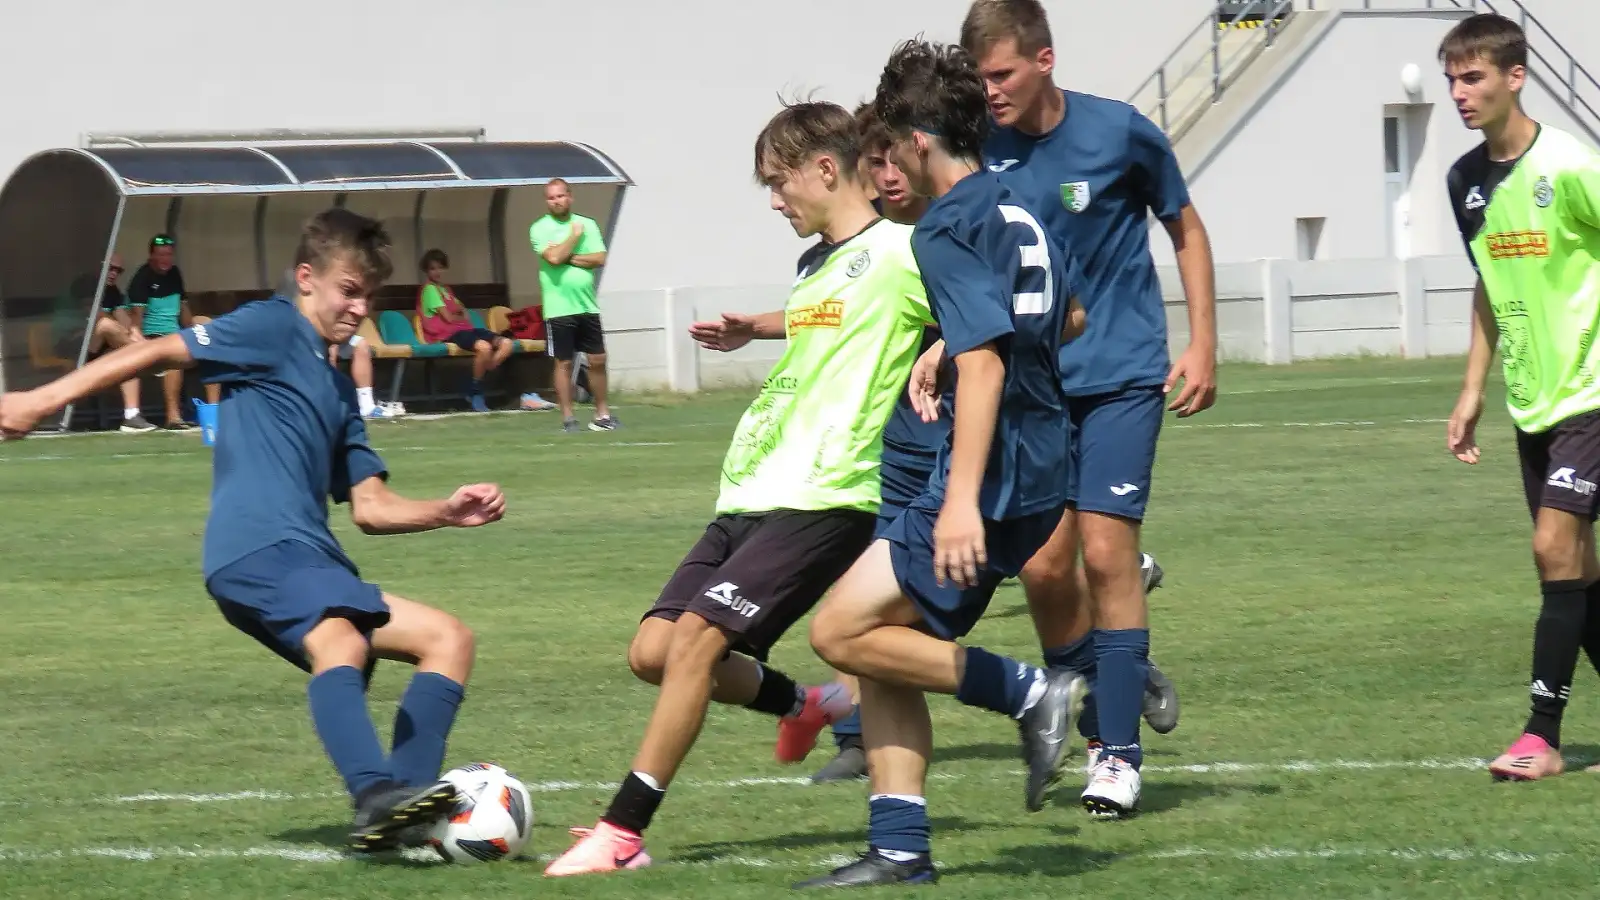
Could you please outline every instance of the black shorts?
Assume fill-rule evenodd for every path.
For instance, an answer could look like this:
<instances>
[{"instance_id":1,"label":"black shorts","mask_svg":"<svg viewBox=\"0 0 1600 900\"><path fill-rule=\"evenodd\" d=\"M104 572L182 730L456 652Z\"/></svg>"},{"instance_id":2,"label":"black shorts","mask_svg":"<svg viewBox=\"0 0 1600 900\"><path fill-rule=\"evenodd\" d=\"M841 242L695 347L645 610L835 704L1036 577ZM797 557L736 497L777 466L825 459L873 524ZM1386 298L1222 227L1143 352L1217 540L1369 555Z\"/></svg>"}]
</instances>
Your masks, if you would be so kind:
<instances>
[{"instance_id":1,"label":"black shorts","mask_svg":"<svg viewBox=\"0 0 1600 900\"><path fill-rule=\"evenodd\" d=\"M676 621L684 612L692 612L730 634L733 648L764 661L773 644L810 610L871 544L877 516L871 512L835 509L818 511L779 510L766 513L717 517L684 558L645 617Z\"/></svg>"},{"instance_id":2,"label":"black shorts","mask_svg":"<svg viewBox=\"0 0 1600 900\"><path fill-rule=\"evenodd\" d=\"M1545 432L1532 434L1517 430L1517 447L1530 514L1536 518L1540 507L1565 511L1595 521L1597 517L1597 486L1600 482L1600 410L1569 417Z\"/></svg>"},{"instance_id":3,"label":"black shorts","mask_svg":"<svg viewBox=\"0 0 1600 900\"><path fill-rule=\"evenodd\" d=\"M557 360L572 361L577 353L592 354L605 354L604 333L599 313L587 313L550 319L546 320L548 353Z\"/></svg>"},{"instance_id":4,"label":"black shorts","mask_svg":"<svg viewBox=\"0 0 1600 900\"><path fill-rule=\"evenodd\" d=\"M479 341L488 342L492 348L501 337L488 329L473 328L455 333L446 339L446 343L451 343L468 352L474 352L475 344Z\"/></svg>"}]
</instances>

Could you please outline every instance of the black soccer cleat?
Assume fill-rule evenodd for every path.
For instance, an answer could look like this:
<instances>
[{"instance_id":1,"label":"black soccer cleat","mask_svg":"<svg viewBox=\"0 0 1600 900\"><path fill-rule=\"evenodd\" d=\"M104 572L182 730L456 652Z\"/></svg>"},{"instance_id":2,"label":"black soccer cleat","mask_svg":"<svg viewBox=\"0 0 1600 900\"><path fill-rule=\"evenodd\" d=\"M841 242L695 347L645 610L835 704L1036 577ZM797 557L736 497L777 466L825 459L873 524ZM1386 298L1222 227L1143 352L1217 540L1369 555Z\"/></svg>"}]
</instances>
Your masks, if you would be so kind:
<instances>
[{"instance_id":1,"label":"black soccer cleat","mask_svg":"<svg viewBox=\"0 0 1600 900\"><path fill-rule=\"evenodd\" d=\"M457 789L451 782L441 781L424 788L400 785L390 782L382 783L366 790L357 798L354 828L350 838L350 848L356 852L371 853L392 849L401 843L402 835L414 826L425 825L449 815L460 800Z\"/></svg>"},{"instance_id":2,"label":"black soccer cleat","mask_svg":"<svg viewBox=\"0 0 1600 900\"><path fill-rule=\"evenodd\" d=\"M859 780L867 777L867 763L863 748L857 740L840 746L836 756L810 777L810 781L814 784Z\"/></svg>"},{"instance_id":3,"label":"black soccer cleat","mask_svg":"<svg viewBox=\"0 0 1600 900\"><path fill-rule=\"evenodd\" d=\"M1032 813L1042 809L1046 792L1059 780L1061 763L1065 757L1075 720L1082 707L1088 688L1087 680L1080 675L1069 671L1048 672L1046 687L1039 701L1023 715L1018 724L1023 756L1028 768L1024 806Z\"/></svg>"},{"instance_id":4,"label":"black soccer cleat","mask_svg":"<svg viewBox=\"0 0 1600 900\"><path fill-rule=\"evenodd\" d=\"M875 848L870 850L856 860L819 877L794 884L793 889L861 887L894 884L931 884L937 882L939 875L930 855L925 854L905 863L897 862L881 855Z\"/></svg>"}]
</instances>

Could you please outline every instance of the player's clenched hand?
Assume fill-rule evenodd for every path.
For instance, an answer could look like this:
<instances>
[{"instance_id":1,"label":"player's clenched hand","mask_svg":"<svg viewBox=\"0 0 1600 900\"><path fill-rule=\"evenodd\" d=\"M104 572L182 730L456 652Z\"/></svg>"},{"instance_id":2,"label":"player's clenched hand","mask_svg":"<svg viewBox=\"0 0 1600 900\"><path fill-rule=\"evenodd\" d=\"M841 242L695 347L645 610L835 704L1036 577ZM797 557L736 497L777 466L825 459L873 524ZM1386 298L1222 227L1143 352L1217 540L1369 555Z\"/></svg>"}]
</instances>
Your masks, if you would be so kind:
<instances>
[{"instance_id":1,"label":"player's clenched hand","mask_svg":"<svg viewBox=\"0 0 1600 900\"><path fill-rule=\"evenodd\" d=\"M907 388L908 396L913 408L925 423L938 421L941 395L939 380L944 358L944 343L940 341L923 353L914 364Z\"/></svg>"},{"instance_id":2,"label":"player's clenched hand","mask_svg":"<svg viewBox=\"0 0 1600 900\"><path fill-rule=\"evenodd\" d=\"M1483 395L1476 391L1464 391L1460 397L1450 417L1447 427L1447 448L1460 461L1470 464L1477 464L1480 454L1475 438L1475 430L1483 410Z\"/></svg>"},{"instance_id":3,"label":"player's clenched hand","mask_svg":"<svg viewBox=\"0 0 1600 900\"><path fill-rule=\"evenodd\" d=\"M962 588L977 585L979 567L986 566L987 560L983 522L976 505L946 503L942 506L934 528L934 574L938 585L943 586L947 578Z\"/></svg>"},{"instance_id":4,"label":"player's clenched hand","mask_svg":"<svg viewBox=\"0 0 1600 900\"><path fill-rule=\"evenodd\" d=\"M446 502L445 519L448 524L455 527L475 527L498 521L504 516L505 498L497 484L474 484L459 487Z\"/></svg>"},{"instance_id":5,"label":"player's clenched hand","mask_svg":"<svg viewBox=\"0 0 1600 900\"><path fill-rule=\"evenodd\" d=\"M1198 344L1191 344L1172 366L1164 386L1165 393L1171 394L1181 377L1183 385L1177 396L1167 407L1169 411L1176 410L1179 417L1186 417L1210 408L1216 400L1216 362L1214 349Z\"/></svg>"},{"instance_id":6,"label":"player's clenched hand","mask_svg":"<svg viewBox=\"0 0 1600 900\"><path fill-rule=\"evenodd\" d=\"M30 392L18 391L0 394L0 439L14 440L26 437L36 426L38 422L48 411L39 405Z\"/></svg>"},{"instance_id":7,"label":"player's clenched hand","mask_svg":"<svg viewBox=\"0 0 1600 900\"><path fill-rule=\"evenodd\" d=\"M695 322L689 328L690 337L706 349L726 352L738 349L749 343L755 337L755 325L753 316L734 313L724 313L719 321Z\"/></svg>"}]
</instances>

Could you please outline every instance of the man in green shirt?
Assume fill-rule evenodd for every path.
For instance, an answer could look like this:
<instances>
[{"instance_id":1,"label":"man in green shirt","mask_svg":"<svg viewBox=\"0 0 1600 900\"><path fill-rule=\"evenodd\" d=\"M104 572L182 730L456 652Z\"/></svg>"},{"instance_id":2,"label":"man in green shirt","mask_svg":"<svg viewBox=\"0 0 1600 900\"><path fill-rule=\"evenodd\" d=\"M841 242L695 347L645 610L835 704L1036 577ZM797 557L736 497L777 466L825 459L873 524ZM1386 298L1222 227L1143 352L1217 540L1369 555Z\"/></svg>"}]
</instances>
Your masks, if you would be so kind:
<instances>
[{"instance_id":1,"label":"man in green shirt","mask_svg":"<svg viewBox=\"0 0 1600 900\"><path fill-rule=\"evenodd\" d=\"M1485 385L1498 340L1533 532L1534 557L1541 583L1542 607L1535 629L1530 689L1531 712L1520 738L1488 766L1496 780L1533 780L1562 773L1560 726L1581 648L1600 670L1600 568L1594 534L1600 476L1600 357L1593 340L1600 323L1600 153L1572 136L1530 119L1518 101L1527 77L1527 43L1521 28L1506 18L1486 13L1463 20L1443 39L1439 53L1459 112L1468 128L1482 131L1486 140L1455 163L1447 178L1451 203L1478 277L1465 385L1448 424L1447 447L1461 461L1475 465L1481 458L1474 431L1483 409Z\"/></svg>"},{"instance_id":2,"label":"man in green shirt","mask_svg":"<svg viewBox=\"0 0 1600 900\"><path fill-rule=\"evenodd\" d=\"M571 212L572 197L569 184L558 177L546 185L546 201L549 212L531 225L529 235L531 244L540 257L540 281L548 351L555 361L555 390L566 433L580 430L573 412L573 364L577 352L586 354L589 386L594 398L595 416L590 425L592 431L613 431L618 424L608 409L604 335L597 302L594 270L606 264L607 249L596 221Z\"/></svg>"},{"instance_id":3,"label":"man in green shirt","mask_svg":"<svg viewBox=\"0 0 1600 900\"><path fill-rule=\"evenodd\" d=\"M925 327L933 321L910 243L911 228L877 217L859 169L860 141L851 113L831 103L808 102L785 108L764 128L755 145L756 175L798 235L822 239L802 256L785 311L736 320L725 329L699 322L692 334L730 346L786 334L785 350L742 418L723 463L716 517L677 569L642 622L629 650L629 665L642 680L660 685L657 704L630 771L601 821L545 871L553 877L588 874L647 866L642 836L703 725L710 700L742 706L780 718L846 716L852 705L847 689L803 691L791 678L760 663L774 643L813 607L872 541L880 499L881 434L910 375Z\"/></svg>"}]
</instances>

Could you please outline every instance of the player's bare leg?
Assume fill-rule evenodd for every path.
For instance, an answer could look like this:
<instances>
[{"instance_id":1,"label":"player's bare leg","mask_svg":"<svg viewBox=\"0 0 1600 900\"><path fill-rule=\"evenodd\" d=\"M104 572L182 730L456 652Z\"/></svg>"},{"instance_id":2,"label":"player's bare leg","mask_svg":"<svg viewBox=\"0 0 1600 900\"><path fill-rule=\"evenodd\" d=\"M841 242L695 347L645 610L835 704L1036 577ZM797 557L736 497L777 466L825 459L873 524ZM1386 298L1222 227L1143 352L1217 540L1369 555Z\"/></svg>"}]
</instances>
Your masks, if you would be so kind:
<instances>
[{"instance_id":1,"label":"player's bare leg","mask_svg":"<svg viewBox=\"0 0 1600 900\"><path fill-rule=\"evenodd\" d=\"M937 882L938 874L931 857L931 831L926 810L926 774L932 750L932 725L924 693L918 690L861 678L859 682L863 736L870 781L868 851L859 858L823 876L795 885L800 888L864 886L878 884L909 884Z\"/></svg>"},{"instance_id":2,"label":"player's bare leg","mask_svg":"<svg viewBox=\"0 0 1600 900\"><path fill-rule=\"evenodd\" d=\"M1545 506L1536 512L1533 540L1533 558L1541 581L1542 607L1535 627L1530 686L1531 710L1523 735L1488 766L1495 780L1529 781L1561 774L1565 767L1560 751L1560 729L1580 651L1588 626L1588 596L1600 572L1600 564L1595 561L1593 526L1585 517Z\"/></svg>"},{"instance_id":3,"label":"player's bare leg","mask_svg":"<svg viewBox=\"0 0 1600 900\"><path fill-rule=\"evenodd\" d=\"M628 651L629 666L638 679L657 687L662 684L674 633L674 621L652 617L642 621ZM712 700L720 704L746 706L756 700L763 678L763 668L755 659L733 652L718 662L713 673Z\"/></svg>"},{"instance_id":4,"label":"player's bare leg","mask_svg":"<svg viewBox=\"0 0 1600 900\"><path fill-rule=\"evenodd\" d=\"M880 539L856 562L825 599L810 627L812 646L825 661L838 670L874 681L956 696L962 703L1006 714L1017 721L1029 770L1024 803L1031 810L1041 809L1044 792L1055 782L1086 684L1082 678L1068 672L1048 676L1037 668L916 630L922 619L914 605L902 595L893 569L888 542Z\"/></svg>"},{"instance_id":5,"label":"player's bare leg","mask_svg":"<svg viewBox=\"0 0 1600 900\"><path fill-rule=\"evenodd\" d=\"M603 353L588 354L587 363L589 388L592 395L596 422L611 422L612 418L608 403L608 381L607 354ZM600 430L609 430L602 423Z\"/></svg>"},{"instance_id":6,"label":"player's bare leg","mask_svg":"<svg viewBox=\"0 0 1600 900\"><path fill-rule=\"evenodd\" d=\"M1116 817L1132 814L1139 800L1142 754L1138 734L1148 667L1148 612L1140 564L1139 523L1129 519L1081 510L1076 516L1095 624L1096 710L1102 746L1081 801L1094 816Z\"/></svg>"},{"instance_id":7,"label":"player's bare leg","mask_svg":"<svg viewBox=\"0 0 1600 900\"><path fill-rule=\"evenodd\" d=\"M558 407L562 418L564 431L573 432L579 430L573 411L574 395L574 361L570 359L564 360L558 358L553 361L553 378Z\"/></svg>"}]
</instances>

